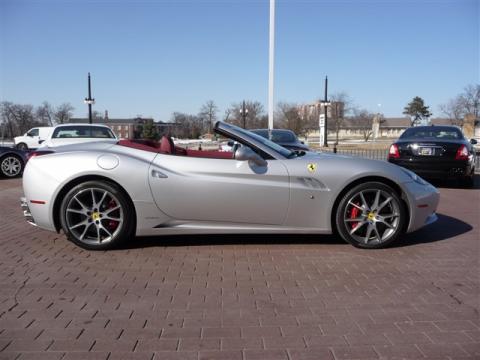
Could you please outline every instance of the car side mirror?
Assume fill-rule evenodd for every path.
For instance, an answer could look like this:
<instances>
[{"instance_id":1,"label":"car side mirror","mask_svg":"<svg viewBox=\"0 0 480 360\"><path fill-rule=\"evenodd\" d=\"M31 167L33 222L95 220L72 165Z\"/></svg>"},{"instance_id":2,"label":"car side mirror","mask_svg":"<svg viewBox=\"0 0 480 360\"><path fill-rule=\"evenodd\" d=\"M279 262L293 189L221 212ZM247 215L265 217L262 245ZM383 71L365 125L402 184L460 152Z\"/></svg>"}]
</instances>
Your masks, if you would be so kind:
<instances>
[{"instance_id":1,"label":"car side mirror","mask_svg":"<svg viewBox=\"0 0 480 360\"><path fill-rule=\"evenodd\" d=\"M470 142L472 145L476 145L478 143L476 139L471 139Z\"/></svg>"},{"instance_id":2,"label":"car side mirror","mask_svg":"<svg viewBox=\"0 0 480 360\"><path fill-rule=\"evenodd\" d=\"M300 144L305 144L305 142L303 141L299 141L302 143Z\"/></svg>"},{"instance_id":3,"label":"car side mirror","mask_svg":"<svg viewBox=\"0 0 480 360\"><path fill-rule=\"evenodd\" d=\"M261 157L256 153L249 147L245 146L241 146L243 147L238 148L235 153L235 159L241 161L248 161L253 163L258 166L267 166L267 161Z\"/></svg>"},{"instance_id":4,"label":"car side mirror","mask_svg":"<svg viewBox=\"0 0 480 360\"><path fill-rule=\"evenodd\" d=\"M235 143L235 142L231 140L227 142L227 145L231 147L233 147Z\"/></svg>"}]
</instances>

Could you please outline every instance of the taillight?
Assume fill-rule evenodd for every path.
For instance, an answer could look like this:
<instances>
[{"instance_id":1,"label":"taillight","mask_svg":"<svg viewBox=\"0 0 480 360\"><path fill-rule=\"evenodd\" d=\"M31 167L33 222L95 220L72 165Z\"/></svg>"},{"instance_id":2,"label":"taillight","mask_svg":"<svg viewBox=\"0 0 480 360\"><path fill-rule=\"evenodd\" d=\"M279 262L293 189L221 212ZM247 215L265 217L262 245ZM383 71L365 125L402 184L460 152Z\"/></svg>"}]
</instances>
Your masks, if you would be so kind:
<instances>
[{"instance_id":1,"label":"taillight","mask_svg":"<svg viewBox=\"0 0 480 360\"><path fill-rule=\"evenodd\" d=\"M40 150L36 151L32 151L27 154L27 161L34 157L51 154L52 153L54 153L54 151L46 150Z\"/></svg>"},{"instance_id":2,"label":"taillight","mask_svg":"<svg viewBox=\"0 0 480 360\"><path fill-rule=\"evenodd\" d=\"M400 158L400 155L398 147L396 144L392 144L390 147L388 155L389 160L390 158L394 158L396 159Z\"/></svg>"},{"instance_id":3,"label":"taillight","mask_svg":"<svg viewBox=\"0 0 480 360\"><path fill-rule=\"evenodd\" d=\"M456 153L455 160L468 160L469 154L469 152L466 146L465 145L461 145L459 149L458 149Z\"/></svg>"}]
</instances>

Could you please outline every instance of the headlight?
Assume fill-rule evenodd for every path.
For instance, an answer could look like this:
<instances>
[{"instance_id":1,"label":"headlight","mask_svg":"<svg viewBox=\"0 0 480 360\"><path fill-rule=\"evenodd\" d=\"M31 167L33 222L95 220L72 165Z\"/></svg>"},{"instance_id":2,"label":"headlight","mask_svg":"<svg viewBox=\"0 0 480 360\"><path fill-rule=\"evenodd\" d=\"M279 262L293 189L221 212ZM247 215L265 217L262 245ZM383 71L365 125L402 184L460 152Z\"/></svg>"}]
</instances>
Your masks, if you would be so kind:
<instances>
[{"instance_id":1,"label":"headlight","mask_svg":"<svg viewBox=\"0 0 480 360\"><path fill-rule=\"evenodd\" d=\"M429 185L429 183L419 176L413 172L407 169L403 168L402 169L413 181L418 183L422 185Z\"/></svg>"}]
</instances>

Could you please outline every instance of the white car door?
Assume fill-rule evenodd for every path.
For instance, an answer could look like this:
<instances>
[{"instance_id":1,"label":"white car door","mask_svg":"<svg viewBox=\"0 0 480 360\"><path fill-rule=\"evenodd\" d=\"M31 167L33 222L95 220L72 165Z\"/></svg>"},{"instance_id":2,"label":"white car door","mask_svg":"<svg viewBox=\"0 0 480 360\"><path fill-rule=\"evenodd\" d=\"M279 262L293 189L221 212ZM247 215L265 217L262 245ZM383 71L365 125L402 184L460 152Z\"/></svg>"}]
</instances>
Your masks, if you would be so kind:
<instances>
[{"instance_id":1,"label":"white car door","mask_svg":"<svg viewBox=\"0 0 480 360\"><path fill-rule=\"evenodd\" d=\"M249 223L256 224L281 225L285 220L289 204L289 179L287 171L281 160L269 160L267 166L260 167L255 165L251 165L248 161L239 161L232 159L215 159L158 154L151 165L149 172L149 179L152 192L156 203L159 209L175 219L185 220Z\"/></svg>"}]
</instances>

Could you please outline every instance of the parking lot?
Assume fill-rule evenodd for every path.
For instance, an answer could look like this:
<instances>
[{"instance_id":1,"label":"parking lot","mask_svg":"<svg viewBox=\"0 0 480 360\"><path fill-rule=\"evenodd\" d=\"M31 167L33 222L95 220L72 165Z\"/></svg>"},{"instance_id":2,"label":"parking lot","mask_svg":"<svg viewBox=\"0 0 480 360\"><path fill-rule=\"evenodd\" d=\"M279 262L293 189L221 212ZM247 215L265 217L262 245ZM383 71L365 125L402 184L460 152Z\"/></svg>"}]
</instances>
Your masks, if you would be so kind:
<instances>
[{"instance_id":1,"label":"parking lot","mask_svg":"<svg viewBox=\"0 0 480 360\"><path fill-rule=\"evenodd\" d=\"M441 185L441 199L438 222L406 237L397 247L381 250L359 250L332 236L285 235L281 236L188 236L134 239L127 248L105 252L89 252L76 247L60 235L40 230L27 224L20 211L21 179L0 179L0 359L243 359L247 360L290 359L480 359L480 178L477 174L475 189L455 188L448 184Z\"/></svg>"}]
</instances>

